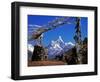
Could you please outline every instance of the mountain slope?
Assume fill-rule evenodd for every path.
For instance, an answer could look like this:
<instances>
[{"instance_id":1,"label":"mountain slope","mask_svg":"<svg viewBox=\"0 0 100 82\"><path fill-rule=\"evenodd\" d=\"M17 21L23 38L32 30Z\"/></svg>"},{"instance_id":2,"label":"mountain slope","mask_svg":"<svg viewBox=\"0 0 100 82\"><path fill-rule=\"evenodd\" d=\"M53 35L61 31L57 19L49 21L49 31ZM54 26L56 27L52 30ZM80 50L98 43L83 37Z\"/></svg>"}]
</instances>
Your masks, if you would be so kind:
<instances>
[{"instance_id":1,"label":"mountain slope","mask_svg":"<svg viewBox=\"0 0 100 82\"><path fill-rule=\"evenodd\" d=\"M75 46L72 42L65 43L60 35L59 38L57 40L53 41L51 41L51 42L47 48L48 48L48 58L51 59L56 57L54 56L61 55L66 51L67 51Z\"/></svg>"},{"instance_id":2,"label":"mountain slope","mask_svg":"<svg viewBox=\"0 0 100 82\"><path fill-rule=\"evenodd\" d=\"M34 47L30 44L28 44L28 59L30 60L32 56L34 49Z\"/></svg>"}]
</instances>

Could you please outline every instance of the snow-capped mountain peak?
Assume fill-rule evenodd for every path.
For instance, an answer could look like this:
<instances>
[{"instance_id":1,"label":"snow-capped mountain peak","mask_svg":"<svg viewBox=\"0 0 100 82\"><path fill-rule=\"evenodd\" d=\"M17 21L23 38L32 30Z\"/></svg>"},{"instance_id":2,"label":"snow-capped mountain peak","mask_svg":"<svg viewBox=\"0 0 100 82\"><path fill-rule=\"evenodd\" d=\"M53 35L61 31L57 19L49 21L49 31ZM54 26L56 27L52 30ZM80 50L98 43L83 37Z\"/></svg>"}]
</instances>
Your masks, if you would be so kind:
<instances>
[{"instance_id":1,"label":"snow-capped mountain peak","mask_svg":"<svg viewBox=\"0 0 100 82\"><path fill-rule=\"evenodd\" d=\"M28 44L28 49L31 53L32 52L34 51L34 47L30 44Z\"/></svg>"},{"instance_id":2,"label":"snow-capped mountain peak","mask_svg":"<svg viewBox=\"0 0 100 82\"><path fill-rule=\"evenodd\" d=\"M65 43L66 47L68 45L74 46L76 45L71 42Z\"/></svg>"},{"instance_id":3,"label":"snow-capped mountain peak","mask_svg":"<svg viewBox=\"0 0 100 82\"><path fill-rule=\"evenodd\" d=\"M61 36L60 35L58 39L54 41L53 39L50 44L50 45L55 48L59 48L63 46L64 44L64 42Z\"/></svg>"},{"instance_id":4,"label":"snow-capped mountain peak","mask_svg":"<svg viewBox=\"0 0 100 82\"><path fill-rule=\"evenodd\" d=\"M56 56L57 55L61 54L66 51L67 51L75 46L72 42L67 42L65 43L62 38L60 35L58 39L54 41L55 40L52 40L48 47L48 56L50 56L52 58Z\"/></svg>"},{"instance_id":5,"label":"snow-capped mountain peak","mask_svg":"<svg viewBox=\"0 0 100 82\"><path fill-rule=\"evenodd\" d=\"M57 41L64 43L64 42L61 36L60 35Z\"/></svg>"},{"instance_id":6,"label":"snow-capped mountain peak","mask_svg":"<svg viewBox=\"0 0 100 82\"><path fill-rule=\"evenodd\" d=\"M74 46L76 45L71 42L69 42L67 43L73 46Z\"/></svg>"}]
</instances>

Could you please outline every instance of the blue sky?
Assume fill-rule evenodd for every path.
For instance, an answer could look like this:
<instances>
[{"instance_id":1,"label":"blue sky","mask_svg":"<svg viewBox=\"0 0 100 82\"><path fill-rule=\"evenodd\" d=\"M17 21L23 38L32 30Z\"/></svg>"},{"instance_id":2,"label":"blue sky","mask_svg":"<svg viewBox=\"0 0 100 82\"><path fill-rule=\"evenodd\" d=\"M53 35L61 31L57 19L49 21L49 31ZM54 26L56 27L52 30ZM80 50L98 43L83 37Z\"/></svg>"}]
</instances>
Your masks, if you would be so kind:
<instances>
[{"instance_id":1,"label":"blue sky","mask_svg":"<svg viewBox=\"0 0 100 82\"><path fill-rule=\"evenodd\" d=\"M60 35L64 41L65 42L70 42L75 43L74 39L73 38L73 37L75 33L75 24L65 24L61 26L60 26L57 28L49 31L45 33L44 32L44 37L42 41L45 46L48 46L46 45L50 44L51 40L57 40ZM32 29L30 32L30 28L35 28L30 26L31 25L37 25L41 26L46 24L51 21L52 21L56 18L58 17L58 18L61 16L47 16L43 15L45 16L41 15L28 15L28 33L32 32ZM87 30L88 26L87 28L88 24L87 26L88 22L88 18L86 17L81 17L81 34L82 32L81 36L82 34L82 38L83 40L86 36L87 38L87 33L88 35ZM32 41L27 42L30 43L32 43Z\"/></svg>"}]
</instances>

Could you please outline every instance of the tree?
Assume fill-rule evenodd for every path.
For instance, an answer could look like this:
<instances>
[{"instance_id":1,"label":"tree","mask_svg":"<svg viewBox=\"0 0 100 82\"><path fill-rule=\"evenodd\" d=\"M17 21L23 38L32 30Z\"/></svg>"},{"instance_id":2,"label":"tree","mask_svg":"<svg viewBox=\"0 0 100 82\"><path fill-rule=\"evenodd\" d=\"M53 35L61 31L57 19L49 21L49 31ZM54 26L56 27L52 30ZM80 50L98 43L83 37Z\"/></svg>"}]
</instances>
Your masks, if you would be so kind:
<instances>
[{"instance_id":1,"label":"tree","mask_svg":"<svg viewBox=\"0 0 100 82\"><path fill-rule=\"evenodd\" d=\"M87 40L88 41L86 36L83 41L83 44L87 44Z\"/></svg>"},{"instance_id":2,"label":"tree","mask_svg":"<svg viewBox=\"0 0 100 82\"><path fill-rule=\"evenodd\" d=\"M34 47L34 51L32 57L32 61L38 61L42 59L45 52L44 51L43 47L36 45Z\"/></svg>"}]
</instances>

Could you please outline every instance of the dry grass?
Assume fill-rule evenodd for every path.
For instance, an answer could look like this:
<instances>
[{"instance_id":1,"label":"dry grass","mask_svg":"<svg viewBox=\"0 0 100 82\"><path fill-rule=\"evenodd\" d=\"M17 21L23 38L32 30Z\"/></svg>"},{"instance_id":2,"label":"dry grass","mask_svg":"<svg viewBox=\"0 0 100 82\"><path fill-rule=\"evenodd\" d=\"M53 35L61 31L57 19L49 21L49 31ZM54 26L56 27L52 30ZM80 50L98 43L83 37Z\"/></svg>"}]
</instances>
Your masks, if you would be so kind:
<instances>
[{"instance_id":1,"label":"dry grass","mask_svg":"<svg viewBox=\"0 0 100 82\"><path fill-rule=\"evenodd\" d=\"M48 61L28 61L28 66L43 66L56 65L63 65L66 64L62 61L58 61L52 60L54 61L50 60L46 60Z\"/></svg>"}]
</instances>

